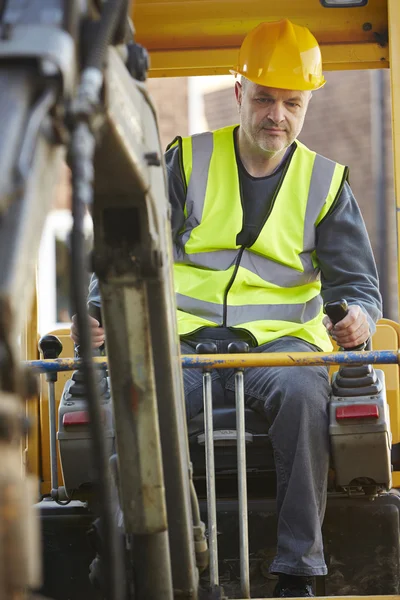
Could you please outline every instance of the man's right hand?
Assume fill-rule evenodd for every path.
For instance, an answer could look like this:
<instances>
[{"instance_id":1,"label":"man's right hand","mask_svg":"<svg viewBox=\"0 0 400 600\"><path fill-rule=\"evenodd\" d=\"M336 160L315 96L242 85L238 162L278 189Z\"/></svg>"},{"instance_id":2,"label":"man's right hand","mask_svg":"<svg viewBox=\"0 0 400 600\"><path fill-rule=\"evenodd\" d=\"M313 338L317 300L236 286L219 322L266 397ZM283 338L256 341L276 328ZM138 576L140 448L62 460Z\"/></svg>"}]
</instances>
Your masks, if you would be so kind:
<instances>
[{"instance_id":1,"label":"man's right hand","mask_svg":"<svg viewBox=\"0 0 400 600\"><path fill-rule=\"evenodd\" d=\"M92 344L92 348L98 348L104 344L105 338L105 332L96 319L88 315L91 330ZM75 314L72 318L71 333L70 332L71 337L75 344L79 345L79 335L78 331L77 318Z\"/></svg>"}]
</instances>

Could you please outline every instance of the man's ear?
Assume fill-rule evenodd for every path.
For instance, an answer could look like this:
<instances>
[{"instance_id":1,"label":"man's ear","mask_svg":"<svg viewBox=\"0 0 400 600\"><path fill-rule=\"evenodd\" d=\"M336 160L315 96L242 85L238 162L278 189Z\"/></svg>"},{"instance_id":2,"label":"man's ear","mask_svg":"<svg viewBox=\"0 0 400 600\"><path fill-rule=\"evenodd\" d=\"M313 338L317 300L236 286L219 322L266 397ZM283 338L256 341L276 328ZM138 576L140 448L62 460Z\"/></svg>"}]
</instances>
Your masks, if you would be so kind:
<instances>
[{"instance_id":1,"label":"man's ear","mask_svg":"<svg viewBox=\"0 0 400 600\"><path fill-rule=\"evenodd\" d=\"M240 108L242 102L243 90L241 83L238 81L236 81L235 84L235 94L238 106Z\"/></svg>"}]
</instances>

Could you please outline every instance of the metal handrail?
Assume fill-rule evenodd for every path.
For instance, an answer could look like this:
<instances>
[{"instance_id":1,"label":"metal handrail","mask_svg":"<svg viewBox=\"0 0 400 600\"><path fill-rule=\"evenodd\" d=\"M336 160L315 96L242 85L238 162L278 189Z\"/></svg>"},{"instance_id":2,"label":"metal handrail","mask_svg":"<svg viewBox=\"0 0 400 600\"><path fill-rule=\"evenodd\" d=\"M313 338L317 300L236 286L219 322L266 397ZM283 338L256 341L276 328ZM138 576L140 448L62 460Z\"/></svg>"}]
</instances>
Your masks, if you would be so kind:
<instances>
[{"instance_id":1,"label":"metal handrail","mask_svg":"<svg viewBox=\"0 0 400 600\"><path fill-rule=\"evenodd\" d=\"M316 352L268 353L201 355L195 354L181 356L183 368L216 368L220 369L231 368L267 367L276 366L321 366L359 364L400 364L400 350L384 350L382 351L360 351L332 352L328 353ZM81 358L60 358L55 359L24 361L24 365L31 368L40 373L76 370L81 367ZM98 368L107 368L108 364L107 357L94 357L93 360Z\"/></svg>"}]
</instances>

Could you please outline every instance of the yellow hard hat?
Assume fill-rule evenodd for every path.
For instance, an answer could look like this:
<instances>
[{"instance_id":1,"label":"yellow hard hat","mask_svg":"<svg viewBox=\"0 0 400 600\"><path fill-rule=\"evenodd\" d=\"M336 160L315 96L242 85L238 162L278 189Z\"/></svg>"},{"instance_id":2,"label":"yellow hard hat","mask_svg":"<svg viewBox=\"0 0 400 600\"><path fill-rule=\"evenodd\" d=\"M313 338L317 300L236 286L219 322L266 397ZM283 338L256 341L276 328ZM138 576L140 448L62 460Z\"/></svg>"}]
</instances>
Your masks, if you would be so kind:
<instances>
[{"instance_id":1,"label":"yellow hard hat","mask_svg":"<svg viewBox=\"0 0 400 600\"><path fill-rule=\"evenodd\" d=\"M269 87L296 90L315 90L321 88L326 82L322 72L321 52L317 41L308 28L293 24L287 19L275 22L263 22L247 34L240 48L237 65L230 73L242 75L254 83Z\"/></svg>"}]
</instances>

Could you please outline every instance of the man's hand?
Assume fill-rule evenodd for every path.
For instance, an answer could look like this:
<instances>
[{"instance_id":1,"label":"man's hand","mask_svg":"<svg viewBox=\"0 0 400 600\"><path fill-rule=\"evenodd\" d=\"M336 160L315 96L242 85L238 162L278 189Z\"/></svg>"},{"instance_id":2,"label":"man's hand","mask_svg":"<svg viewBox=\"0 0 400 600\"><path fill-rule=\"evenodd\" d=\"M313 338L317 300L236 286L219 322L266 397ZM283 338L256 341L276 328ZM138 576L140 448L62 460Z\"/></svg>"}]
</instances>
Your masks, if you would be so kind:
<instances>
[{"instance_id":1,"label":"man's hand","mask_svg":"<svg viewBox=\"0 0 400 600\"><path fill-rule=\"evenodd\" d=\"M370 332L367 317L359 305L351 305L345 318L340 321L334 326L328 316L324 317L323 322L332 337L338 345L344 348L350 348L358 346L367 341L370 336Z\"/></svg>"},{"instance_id":2,"label":"man's hand","mask_svg":"<svg viewBox=\"0 0 400 600\"><path fill-rule=\"evenodd\" d=\"M96 319L90 316L88 316L91 329L92 344L92 348L98 348L104 344L105 338L105 332ZM70 332L71 337L75 344L79 344L79 337L76 314L72 318L71 334Z\"/></svg>"}]
</instances>

